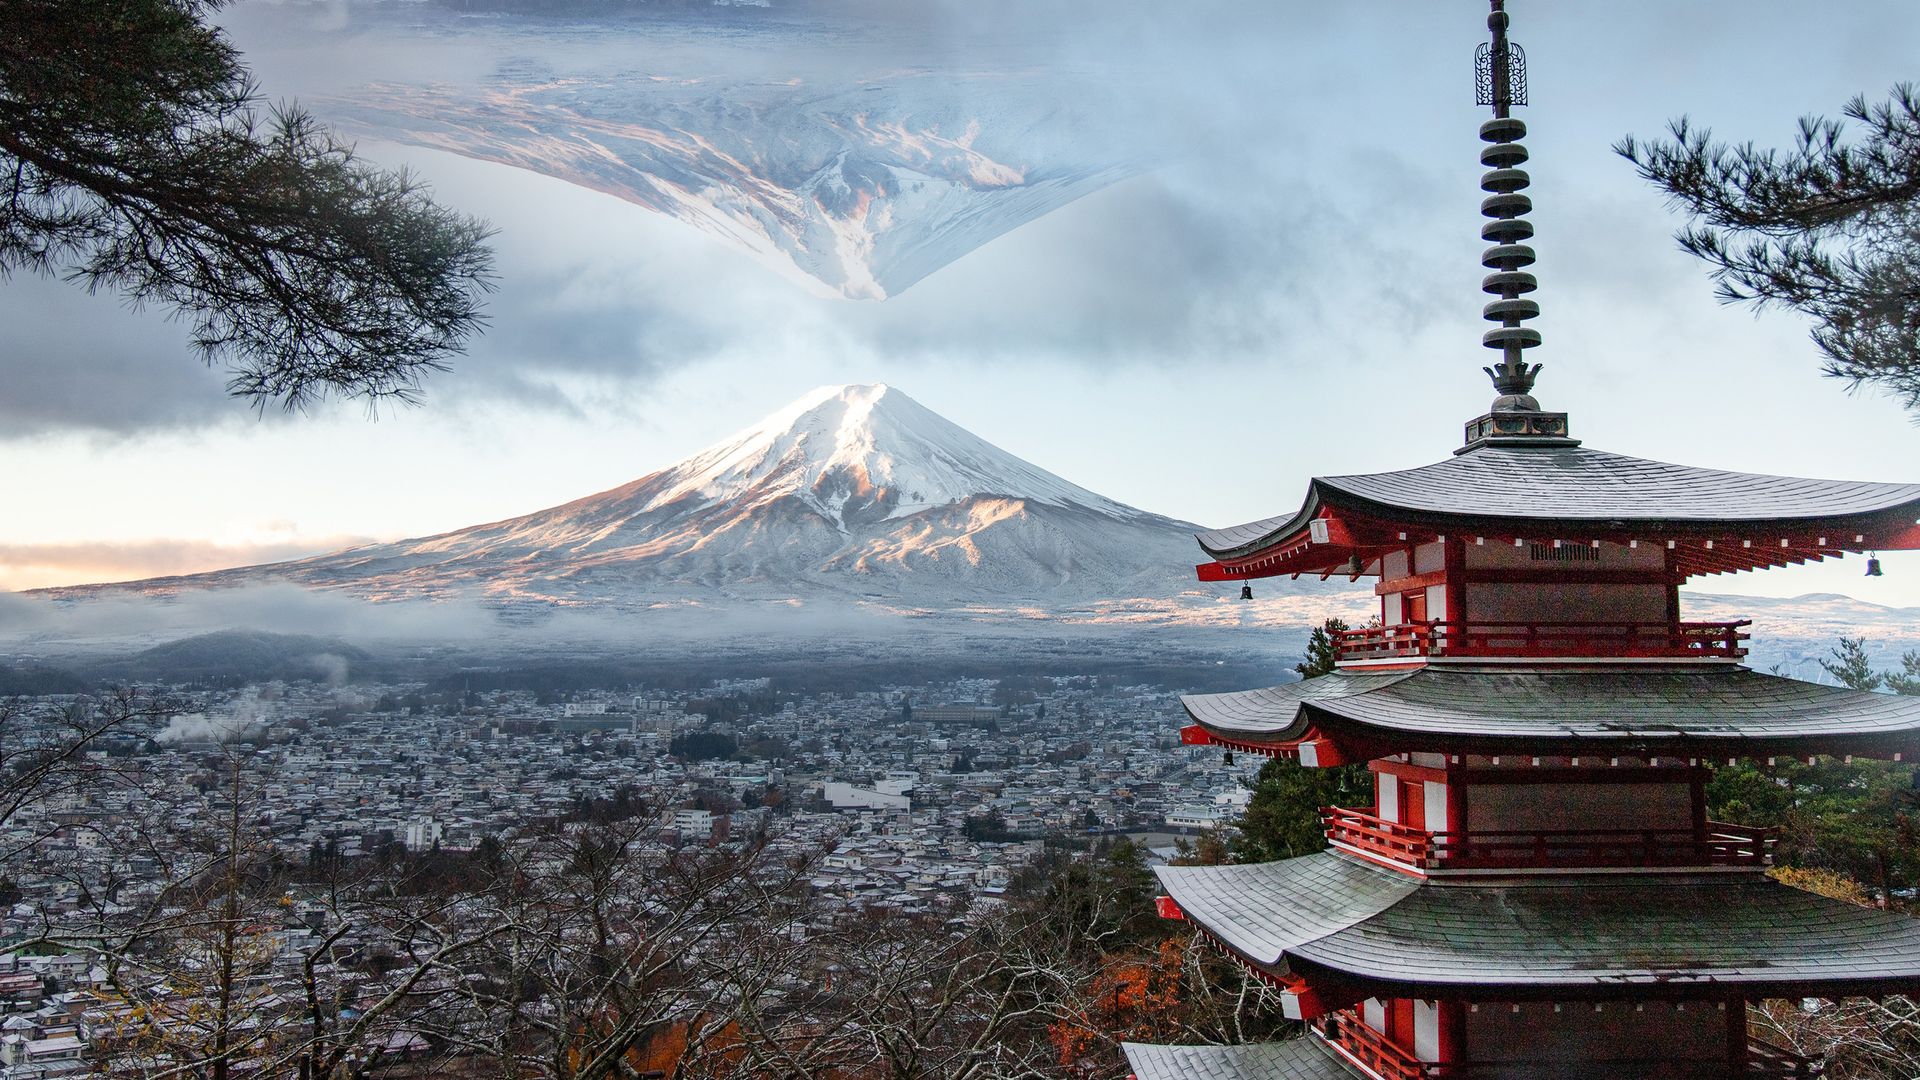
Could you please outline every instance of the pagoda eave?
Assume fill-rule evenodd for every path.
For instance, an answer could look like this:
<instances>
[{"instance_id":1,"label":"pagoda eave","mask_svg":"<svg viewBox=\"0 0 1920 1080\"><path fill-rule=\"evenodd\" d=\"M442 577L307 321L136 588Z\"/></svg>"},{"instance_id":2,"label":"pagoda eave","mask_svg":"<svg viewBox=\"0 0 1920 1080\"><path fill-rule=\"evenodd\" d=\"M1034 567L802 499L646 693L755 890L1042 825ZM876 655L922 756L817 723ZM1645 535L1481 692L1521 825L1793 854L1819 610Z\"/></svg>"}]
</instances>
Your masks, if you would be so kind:
<instances>
[{"instance_id":1,"label":"pagoda eave","mask_svg":"<svg viewBox=\"0 0 1920 1080\"><path fill-rule=\"evenodd\" d=\"M1196 579L1208 582L1240 581L1282 576L1379 577L1381 555L1413 545L1454 538L1473 545L1521 546L1538 543L1560 546L1654 546L1672 551L1672 576L1677 583L1692 577L1787 567L1876 551L1920 550L1920 525L1896 518L1823 523L1810 527L1806 521L1614 522L1539 519L1526 521L1420 514L1392 517L1355 509L1312 520L1339 524L1338 539L1318 543L1304 530L1279 536L1247 552L1196 565Z\"/></svg>"},{"instance_id":2,"label":"pagoda eave","mask_svg":"<svg viewBox=\"0 0 1920 1080\"><path fill-rule=\"evenodd\" d=\"M1211 1045L1178 1046L1124 1042L1122 1047L1134 1080L1351 1080L1360 1075L1338 1061L1322 1039L1310 1036L1271 1042L1233 1046Z\"/></svg>"},{"instance_id":3,"label":"pagoda eave","mask_svg":"<svg viewBox=\"0 0 1920 1080\"><path fill-rule=\"evenodd\" d=\"M1822 897L1760 877L1612 878L1590 875L1529 884L1447 884L1425 882L1333 852L1273 863L1232 866L1155 868L1162 886L1184 917L1235 958L1271 981L1294 980L1332 1003L1373 996L1502 1001L1884 996L1920 992L1920 920Z\"/></svg>"},{"instance_id":4,"label":"pagoda eave","mask_svg":"<svg viewBox=\"0 0 1920 1080\"><path fill-rule=\"evenodd\" d=\"M1289 955L1286 968L1306 986L1340 986L1348 999L1391 998L1444 999L1483 1003L1541 1002L1598 1003L1626 1000L1681 1002L1706 1001L1736 1002L1775 998L1840 1000L1850 998L1882 999L1920 993L1920 972L1868 978L1783 978L1760 972L1689 974L1653 971L1630 977L1605 976L1574 979L1538 979L1504 982L1473 978L1431 978L1416 980L1377 977L1316 962L1307 956Z\"/></svg>"},{"instance_id":5,"label":"pagoda eave","mask_svg":"<svg viewBox=\"0 0 1920 1080\"><path fill-rule=\"evenodd\" d=\"M1431 665L1409 670L1380 672L1343 670L1312 680L1235 693L1184 696L1181 703L1199 731L1182 739L1260 753L1293 754L1306 742L1332 743L1347 758L1379 751L1525 757L1750 758L1848 755L1910 761L1920 754L1920 698L1867 693L1762 674L1734 665L1544 669Z\"/></svg>"},{"instance_id":6,"label":"pagoda eave","mask_svg":"<svg viewBox=\"0 0 1920 1080\"><path fill-rule=\"evenodd\" d=\"M1861 551L1920 549L1920 485L1878 484L1761 476L1671 465L1578 448L1514 447L1481 451L1423 468L1374 475L1314 478L1299 512L1199 534L1195 539L1214 562L1200 566L1201 580L1224 581L1289 574L1334 573L1357 556L1365 563L1398 541L1466 536L1481 542L1673 543L1677 567L1691 576L1784 565Z\"/></svg>"}]
</instances>

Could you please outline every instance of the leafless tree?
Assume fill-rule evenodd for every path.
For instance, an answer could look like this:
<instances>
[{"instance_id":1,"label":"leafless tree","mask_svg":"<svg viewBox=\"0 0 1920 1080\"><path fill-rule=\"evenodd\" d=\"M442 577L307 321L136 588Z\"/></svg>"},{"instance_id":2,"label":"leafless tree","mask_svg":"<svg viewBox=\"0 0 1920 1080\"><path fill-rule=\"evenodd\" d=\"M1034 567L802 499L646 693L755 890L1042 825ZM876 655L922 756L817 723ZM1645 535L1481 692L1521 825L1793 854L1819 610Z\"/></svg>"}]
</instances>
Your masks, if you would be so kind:
<instances>
[{"instance_id":1,"label":"leafless tree","mask_svg":"<svg viewBox=\"0 0 1920 1080\"><path fill-rule=\"evenodd\" d=\"M43 814L38 828L16 831L5 828L19 820L27 807L56 807L82 804L89 794L125 779L121 770L94 757L109 737L147 722L165 719L176 708L166 698L136 690L123 690L61 703L28 698L0 698L0 873L4 871L62 826Z\"/></svg>"},{"instance_id":2,"label":"leafless tree","mask_svg":"<svg viewBox=\"0 0 1920 1080\"><path fill-rule=\"evenodd\" d=\"M139 905L102 902L47 917L47 939L98 951L110 1000L96 1015L96 1065L106 1075L157 1080L185 1077L222 1080L235 1076L314 1079L370 1076L434 1049L419 1032L448 991L457 959L502 928L474 916L465 892L427 886L403 864L377 859L301 872L283 858L285 846L247 768L244 750L229 748L216 814L183 827L173 813L155 814L153 830L117 834L152 854L157 885Z\"/></svg>"},{"instance_id":3,"label":"leafless tree","mask_svg":"<svg viewBox=\"0 0 1920 1080\"><path fill-rule=\"evenodd\" d=\"M437 1037L471 1055L491 1059L495 1076L566 1078L634 1077L656 1071L655 1056L675 1070L703 1054L724 1054L734 1005L707 973L714 958L738 949L743 928L779 915L801 883L797 873L760 844L732 850L666 849L648 839L653 827L640 818L614 823L579 823L509 846L488 887L473 899L487 920L504 928L463 959L454 1004L443 1011Z\"/></svg>"},{"instance_id":4,"label":"leafless tree","mask_svg":"<svg viewBox=\"0 0 1920 1080\"><path fill-rule=\"evenodd\" d=\"M1764 1039L1823 1065L1822 1075L1830 1080L1907 1080L1920 1075L1920 1007L1909 997L1894 996L1879 1000L1856 998L1807 1002L1783 1000L1765 1001L1748 1013L1751 1028Z\"/></svg>"}]
</instances>

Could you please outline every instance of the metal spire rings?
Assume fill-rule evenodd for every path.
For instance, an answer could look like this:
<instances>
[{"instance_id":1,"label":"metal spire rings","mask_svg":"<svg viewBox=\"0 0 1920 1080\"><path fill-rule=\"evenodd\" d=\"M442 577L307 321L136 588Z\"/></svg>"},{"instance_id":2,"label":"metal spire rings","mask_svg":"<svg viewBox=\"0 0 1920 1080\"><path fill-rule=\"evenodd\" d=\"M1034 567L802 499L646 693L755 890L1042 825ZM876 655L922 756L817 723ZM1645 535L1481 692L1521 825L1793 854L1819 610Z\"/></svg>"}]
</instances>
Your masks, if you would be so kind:
<instances>
[{"instance_id":1,"label":"metal spire rings","mask_svg":"<svg viewBox=\"0 0 1920 1080\"><path fill-rule=\"evenodd\" d=\"M1482 237L1493 245L1483 253L1482 264L1495 272L1484 278L1482 290L1499 298L1483 307L1484 318L1502 325L1484 334L1483 345L1503 351L1501 364L1486 369L1500 394L1493 411L1538 411L1539 405L1529 395L1540 365L1527 366L1522 352L1541 343L1539 331L1521 325L1540 314L1537 303L1523 297L1537 288L1537 280L1523 269L1535 261L1534 249L1524 243L1534 235L1531 223L1522 217L1532 209L1531 199L1521 192L1531 184L1529 174L1520 167L1529 157L1520 141L1527 134L1524 122L1509 115L1512 105L1526 103L1525 53L1506 38L1509 19L1502 0L1493 0L1487 24L1493 38L1476 52L1476 87L1478 104L1491 106L1495 117L1481 126L1480 137L1487 144L1479 158L1490 169L1482 177L1481 188L1490 194L1481 204L1482 214L1492 220L1482 228Z\"/></svg>"},{"instance_id":2,"label":"metal spire rings","mask_svg":"<svg viewBox=\"0 0 1920 1080\"><path fill-rule=\"evenodd\" d=\"M1540 332L1524 324L1540 315L1539 305L1527 296L1538 288L1536 277L1525 269L1535 263L1532 223L1525 217L1533 208L1526 190L1532 182L1523 165L1530 156L1521 141L1527 133L1524 122L1510 115L1512 106L1526 104L1525 53L1506 38L1509 19L1502 0L1492 0L1487 25L1493 36L1476 51L1475 75L1478 104L1491 106L1494 117L1481 125L1483 177L1482 238L1490 244L1480 260L1490 272L1482 281L1482 290L1494 297L1482 308L1485 320L1499 325L1483 333L1483 345L1502 352L1500 363L1485 368L1499 394L1487 415L1468 423L1465 451L1492 441L1541 445L1569 445L1565 413L1543 413L1531 390L1541 365L1527 363L1524 352L1542 343Z\"/></svg>"},{"instance_id":3,"label":"metal spire rings","mask_svg":"<svg viewBox=\"0 0 1920 1080\"><path fill-rule=\"evenodd\" d=\"M1483 345L1503 351L1501 364L1486 369L1503 398L1494 408L1539 409L1529 396L1539 366L1525 363L1523 351L1541 344L1540 332L1522 324L1540 314L1537 302L1523 297L1537 288L1537 278L1523 269L1535 262L1535 251L1525 243L1534 235L1533 225L1522 216L1532 211L1531 199L1522 192L1531 184L1528 173L1518 166L1527 160L1528 152L1519 141L1526 134L1524 121L1506 116L1485 122L1479 132L1486 143L1479 160L1490 169L1482 176L1481 188L1490 194L1481 203L1482 214L1491 220L1481 229L1482 238L1491 244L1482 255L1482 265L1494 272L1483 278L1482 290L1497 297L1482 308L1485 319L1502 325L1483 334ZM1527 400L1506 401L1509 397Z\"/></svg>"}]
</instances>

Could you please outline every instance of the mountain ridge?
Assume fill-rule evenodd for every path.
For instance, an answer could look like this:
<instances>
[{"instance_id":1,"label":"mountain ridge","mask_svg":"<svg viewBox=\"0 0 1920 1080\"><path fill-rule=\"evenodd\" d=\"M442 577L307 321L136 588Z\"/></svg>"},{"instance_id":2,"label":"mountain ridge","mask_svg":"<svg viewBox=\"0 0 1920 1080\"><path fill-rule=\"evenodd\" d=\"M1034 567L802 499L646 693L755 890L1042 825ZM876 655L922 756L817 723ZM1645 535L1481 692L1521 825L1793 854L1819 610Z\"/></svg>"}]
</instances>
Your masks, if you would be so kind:
<instances>
[{"instance_id":1,"label":"mountain ridge","mask_svg":"<svg viewBox=\"0 0 1920 1080\"><path fill-rule=\"evenodd\" d=\"M879 602L908 609L960 609L985 605L1074 606L1144 597L1164 599L1199 590L1191 575L1194 526L1114 501L1002 450L885 384L822 387L693 456L617 487L546 509L439 534L357 547L300 560L168 578L57 590L55 594L158 593L283 581L383 600L477 596L495 603L625 607L682 606L723 600Z\"/></svg>"}]
</instances>

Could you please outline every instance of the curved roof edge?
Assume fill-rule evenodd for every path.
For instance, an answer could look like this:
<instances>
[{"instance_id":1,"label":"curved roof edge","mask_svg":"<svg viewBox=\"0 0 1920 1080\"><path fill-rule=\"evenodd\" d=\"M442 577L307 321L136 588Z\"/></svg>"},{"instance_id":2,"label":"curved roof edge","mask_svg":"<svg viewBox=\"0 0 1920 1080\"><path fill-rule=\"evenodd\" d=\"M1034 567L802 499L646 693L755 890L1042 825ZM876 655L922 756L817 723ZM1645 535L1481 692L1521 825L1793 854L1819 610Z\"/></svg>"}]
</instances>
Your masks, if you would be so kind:
<instances>
[{"instance_id":1,"label":"curved roof edge","mask_svg":"<svg viewBox=\"0 0 1920 1080\"><path fill-rule=\"evenodd\" d=\"M1135 1080L1352 1080L1358 1075L1323 1049L1321 1041L1310 1036L1245 1045L1166 1045L1123 1042L1122 1047Z\"/></svg>"},{"instance_id":2,"label":"curved roof edge","mask_svg":"<svg viewBox=\"0 0 1920 1080\"><path fill-rule=\"evenodd\" d=\"M1313 733L1369 746L1471 753L1599 749L1710 757L1846 753L1897 758L1920 757L1920 698L1855 691L1760 673L1738 666L1644 667L1523 671L1446 665L1388 673L1337 672L1320 678L1236 693L1183 696L1182 703L1189 716L1208 733L1226 740L1267 745L1291 744Z\"/></svg>"},{"instance_id":3,"label":"curved roof edge","mask_svg":"<svg viewBox=\"0 0 1920 1080\"><path fill-rule=\"evenodd\" d=\"M1321 985L1342 985L1368 993L1422 997L1472 994L1601 1000L1634 997L1827 996L1920 991L1920 919L1829 899L1763 878L1591 878L1483 885L1425 883L1333 853L1245 866L1159 868L1162 883L1187 919L1250 966L1266 972L1289 972Z\"/></svg>"},{"instance_id":4,"label":"curved roof edge","mask_svg":"<svg viewBox=\"0 0 1920 1080\"><path fill-rule=\"evenodd\" d=\"M1299 511L1195 535L1201 549L1217 561L1245 558L1300 533L1325 505L1342 505L1396 520L1487 524L1502 521L1567 528L1636 526L1667 531L1733 530L1801 526L1901 515L1909 527L1920 514L1920 485L1783 477L1677 465L1578 447L1488 447L1425 466L1383 473L1314 477Z\"/></svg>"}]
</instances>

